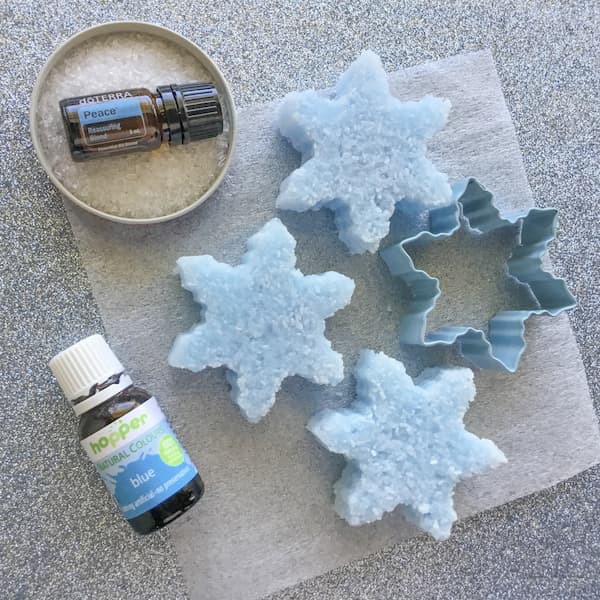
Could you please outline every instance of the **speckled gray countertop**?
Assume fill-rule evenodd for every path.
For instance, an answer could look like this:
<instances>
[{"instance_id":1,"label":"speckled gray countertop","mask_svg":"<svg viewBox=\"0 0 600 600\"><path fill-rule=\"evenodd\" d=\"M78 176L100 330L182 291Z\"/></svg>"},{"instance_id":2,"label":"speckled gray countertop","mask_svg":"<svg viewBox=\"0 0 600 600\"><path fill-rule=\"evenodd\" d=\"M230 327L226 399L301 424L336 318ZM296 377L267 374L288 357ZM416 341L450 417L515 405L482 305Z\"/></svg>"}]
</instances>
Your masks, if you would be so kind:
<instances>
[{"instance_id":1,"label":"speckled gray countertop","mask_svg":"<svg viewBox=\"0 0 600 600\"><path fill-rule=\"evenodd\" d=\"M35 77L49 54L60 42L84 27L110 20L133 19L161 23L191 38L213 56L230 82L239 105L268 100L295 88L331 86L337 74L362 48L369 47L380 53L388 70L475 49L491 47L515 124L536 204L561 208L559 237L550 250L557 273L566 278L580 303L570 314L597 409L599 400L600 297L596 280L600 271L600 185L599 174L600 5L596 2L495 1L471 2L259 2L176 2L171 0L66 2L25 0L1 6L0 119L0 396L3 408L0 423L0 506L4 520L0 529L0 583L3 598L186 598L186 592L166 532L141 539L115 520L115 513L107 508L100 483L80 452L74 435L75 419L46 370L47 359L70 342L102 329L61 201L34 157L28 134L28 102ZM273 596L272 600L325 600L427 598L600 598L600 468L594 468L552 489L457 524L451 539L441 544L421 537Z\"/></svg>"}]
</instances>

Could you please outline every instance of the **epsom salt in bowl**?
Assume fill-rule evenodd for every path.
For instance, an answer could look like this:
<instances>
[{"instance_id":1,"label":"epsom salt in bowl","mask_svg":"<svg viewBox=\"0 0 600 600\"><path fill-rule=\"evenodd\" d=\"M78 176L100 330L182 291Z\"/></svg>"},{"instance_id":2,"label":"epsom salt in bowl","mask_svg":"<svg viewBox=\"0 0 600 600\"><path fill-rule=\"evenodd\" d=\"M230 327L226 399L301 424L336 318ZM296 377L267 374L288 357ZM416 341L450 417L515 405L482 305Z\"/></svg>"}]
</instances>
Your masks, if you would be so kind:
<instances>
[{"instance_id":1,"label":"epsom salt in bowl","mask_svg":"<svg viewBox=\"0 0 600 600\"><path fill-rule=\"evenodd\" d=\"M150 224L169 220L185 214L202 203L213 194L223 179L232 159L236 136L235 108L229 86L213 61L193 42L161 26L138 22L111 22L87 29L70 38L52 54L39 75L32 94L30 108L30 131L36 153L50 179L63 195L87 211L113 221L131 224ZM198 82L213 82L217 90L223 114L223 132L219 135L188 144L170 145L166 143L151 152L136 152L76 163L72 158L59 104L62 99L136 88L146 88L155 93L157 86Z\"/></svg>"}]
</instances>

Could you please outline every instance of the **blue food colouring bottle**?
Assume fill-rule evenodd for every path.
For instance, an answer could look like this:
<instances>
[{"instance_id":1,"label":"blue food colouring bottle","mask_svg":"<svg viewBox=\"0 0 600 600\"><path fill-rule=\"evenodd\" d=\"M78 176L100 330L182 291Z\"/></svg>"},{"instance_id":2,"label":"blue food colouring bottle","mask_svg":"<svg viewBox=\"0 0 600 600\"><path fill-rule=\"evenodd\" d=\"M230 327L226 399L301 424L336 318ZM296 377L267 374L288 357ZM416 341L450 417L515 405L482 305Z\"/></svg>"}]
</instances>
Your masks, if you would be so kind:
<instances>
[{"instance_id":1,"label":"blue food colouring bottle","mask_svg":"<svg viewBox=\"0 0 600 600\"><path fill-rule=\"evenodd\" d=\"M82 446L102 478L124 516L136 532L146 534L163 527L192 507L203 496L204 486L196 468L174 434L155 398L146 391L135 386L122 365L101 335L93 335L64 350L50 361L49 366L68 400L72 403L75 413L80 417L79 434Z\"/></svg>"}]
</instances>

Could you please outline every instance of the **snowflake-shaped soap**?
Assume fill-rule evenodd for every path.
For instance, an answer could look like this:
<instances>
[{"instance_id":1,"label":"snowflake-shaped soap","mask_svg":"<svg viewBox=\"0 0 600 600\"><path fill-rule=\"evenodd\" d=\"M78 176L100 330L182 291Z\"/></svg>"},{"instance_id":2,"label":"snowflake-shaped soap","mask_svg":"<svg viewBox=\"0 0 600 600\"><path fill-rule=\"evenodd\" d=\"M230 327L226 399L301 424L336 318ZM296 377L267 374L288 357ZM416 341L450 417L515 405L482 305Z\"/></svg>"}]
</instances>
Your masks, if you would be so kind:
<instances>
[{"instance_id":1,"label":"snowflake-shaped soap","mask_svg":"<svg viewBox=\"0 0 600 600\"><path fill-rule=\"evenodd\" d=\"M340 238L352 253L375 252L389 230L389 221L398 202L409 200L419 203L425 208L443 206L451 202L451 191L447 176L438 170L426 156L426 142L445 125L450 107L449 100L427 96L418 101L401 101L391 94L385 72L378 55L365 50L339 79L332 99L312 90L290 93L284 100L277 117L278 129L302 155L304 163L283 181L277 203L278 208L298 211L315 210L325 207L334 211Z\"/></svg>"},{"instance_id":2,"label":"snowflake-shaped soap","mask_svg":"<svg viewBox=\"0 0 600 600\"><path fill-rule=\"evenodd\" d=\"M204 306L204 321L176 339L169 356L169 365L197 372L208 367L227 366L233 399L250 422L258 422L271 408L283 380L290 375L298 375L320 384L338 384L343 378L343 357L334 350L324 334L326 319L349 303L354 289L353 280L336 272L305 276L296 267L295 240L279 219L273 219L247 241L247 251L238 266L218 262L211 256L181 257L177 264L183 287L193 293L194 299Z\"/></svg>"},{"instance_id":3,"label":"snowflake-shaped soap","mask_svg":"<svg viewBox=\"0 0 600 600\"><path fill-rule=\"evenodd\" d=\"M426 369L414 382L406 372L403 364L381 353L363 351L354 373L357 384L357 399L350 407L337 410L325 410L311 419L307 427L330 451L345 455L348 462L340 478L334 485L336 511L353 526L375 521L399 506L408 519L437 539L446 539L457 516L453 507L453 494L456 483L465 477L486 471L506 461L502 452L489 440L479 438L464 429L463 417L475 394L472 370L464 368Z\"/></svg>"}]
</instances>

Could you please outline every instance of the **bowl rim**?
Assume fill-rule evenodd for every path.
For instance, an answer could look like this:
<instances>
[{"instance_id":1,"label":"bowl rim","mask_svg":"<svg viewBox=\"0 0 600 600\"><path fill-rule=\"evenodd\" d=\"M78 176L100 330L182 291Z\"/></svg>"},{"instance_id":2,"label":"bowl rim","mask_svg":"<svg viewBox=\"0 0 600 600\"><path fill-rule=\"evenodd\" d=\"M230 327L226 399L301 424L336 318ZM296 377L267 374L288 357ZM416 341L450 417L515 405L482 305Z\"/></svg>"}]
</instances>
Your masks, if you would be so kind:
<instances>
[{"instance_id":1,"label":"bowl rim","mask_svg":"<svg viewBox=\"0 0 600 600\"><path fill-rule=\"evenodd\" d=\"M235 105L230 88L222 73L209 56L196 44L184 36L161 25L140 21L111 21L89 27L71 36L54 50L37 76L31 95L29 110L29 130L35 152L39 161L52 182L62 195L86 211L114 222L138 225L153 224L172 220L184 215L196 208L209 198L218 188L231 164L237 139L237 129ZM67 52L84 42L97 36L122 32L144 33L157 36L177 44L189 52L205 66L214 78L217 85L222 91L227 106L229 123L227 155L219 173L208 189L198 198L187 206L175 212L156 217L134 218L110 214L90 206L67 189L55 175L43 151L38 133L37 112L42 88L50 72Z\"/></svg>"}]
</instances>

